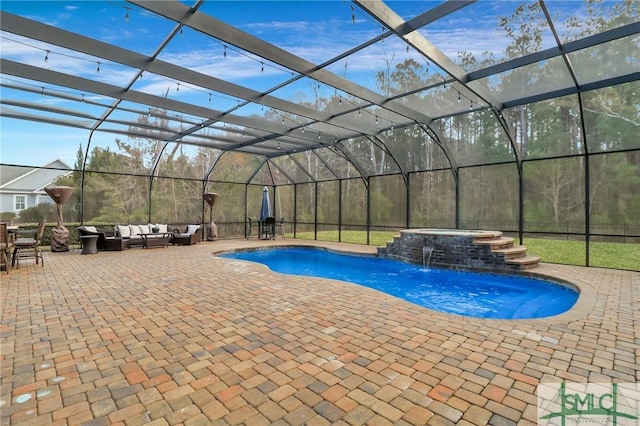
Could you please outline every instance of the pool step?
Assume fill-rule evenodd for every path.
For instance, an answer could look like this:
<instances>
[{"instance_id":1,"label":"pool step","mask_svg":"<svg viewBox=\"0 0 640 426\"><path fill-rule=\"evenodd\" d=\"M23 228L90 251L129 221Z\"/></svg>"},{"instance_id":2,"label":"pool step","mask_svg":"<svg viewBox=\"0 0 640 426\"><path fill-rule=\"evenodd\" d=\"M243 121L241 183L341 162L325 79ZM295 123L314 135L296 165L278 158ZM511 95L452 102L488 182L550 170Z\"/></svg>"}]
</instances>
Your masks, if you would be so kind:
<instances>
[{"instance_id":1,"label":"pool step","mask_svg":"<svg viewBox=\"0 0 640 426\"><path fill-rule=\"evenodd\" d=\"M538 267L541 260L540 256L524 255L526 256L515 258L505 260L505 263L518 266L520 270L524 270L533 269Z\"/></svg>"},{"instance_id":2,"label":"pool step","mask_svg":"<svg viewBox=\"0 0 640 426\"><path fill-rule=\"evenodd\" d=\"M490 239L486 238L482 239L474 238L474 244L483 245L489 245L491 252L495 253L502 254L507 265L512 265L520 270L524 270L533 269L539 266L540 261L540 257L536 256L527 255L527 248L522 245L515 245L512 237L502 237Z\"/></svg>"},{"instance_id":3,"label":"pool step","mask_svg":"<svg viewBox=\"0 0 640 426\"><path fill-rule=\"evenodd\" d=\"M512 248L514 244L514 239L510 237L503 237L501 236L496 238L474 238L474 244L484 244L489 245L492 251Z\"/></svg>"},{"instance_id":4,"label":"pool step","mask_svg":"<svg viewBox=\"0 0 640 426\"><path fill-rule=\"evenodd\" d=\"M492 245L492 252L496 253L500 253L504 254L505 259L513 259L522 257L526 256L527 250L526 246L518 245L514 245L511 247L505 248L493 249Z\"/></svg>"}]
</instances>

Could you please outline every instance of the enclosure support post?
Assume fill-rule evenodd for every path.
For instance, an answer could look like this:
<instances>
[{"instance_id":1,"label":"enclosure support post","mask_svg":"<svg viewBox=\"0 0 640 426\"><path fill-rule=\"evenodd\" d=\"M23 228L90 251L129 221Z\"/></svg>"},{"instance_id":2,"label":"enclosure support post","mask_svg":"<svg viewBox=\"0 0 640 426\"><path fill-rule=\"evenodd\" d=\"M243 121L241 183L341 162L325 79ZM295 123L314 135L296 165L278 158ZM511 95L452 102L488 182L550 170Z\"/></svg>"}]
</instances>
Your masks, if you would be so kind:
<instances>
[{"instance_id":1,"label":"enclosure support post","mask_svg":"<svg viewBox=\"0 0 640 426\"><path fill-rule=\"evenodd\" d=\"M298 190L297 184L294 184L294 199L293 220L293 237L296 238L297 236L297 192L298 194L297 188Z\"/></svg>"},{"instance_id":2,"label":"enclosure support post","mask_svg":"<svg viewBox=\"0 0 640 426\"><path fill-rule=\"evenodd\" d=\"M314 183L314 240L317 240L318 228L318 184L316 180Z\"/></svg>"},{"instance_id":3,"label":"enclosure support post","mask_svg":"<svg viewBox=\"0 0 640 426\"><path fill-rule=\"evenodd\" d=\"M148 198L147 200L148 204L147 219L147 223L151 223L152 205L151 205L153 181L153 175L149 175L148 192Z\"/></svg>"},{"instance_id":4,"label":"enclosure support post","mask_svg":"<svg viewBox=\"0 0 640 426\"><path fill-rule=\"evenodd\" d=\"M342 224L342 186L343 182L341 178L338 181L338 242L342 242L341 238Z\"/></svg>"},{"instance_id":5,"label":"enclosure support post","mask_svg":"<svg viewBox=\"0 0 640 426\"><path fill-rule=\"evenodd\" d=\"M410 228L411 218L410 205L411 193L410 186L410 182L411 174L409 173L407 174L406 185L406 196L405 205L406 203L405 209L406 207L405 213L406 211L405 218L405 228L408 229Z\"/></svg>"},{"instance_id":6,"label":"enclosure support post","mask_svg":"<svg viewBox=\"0 0 640 426\"><path fill-rule=\"evenodd\" d=\"M590 209L591 205L590 192L590 154L588 145L586 140L587 136L584 115L583 95L579 92L578 97L578 101L580 112L580 118L582 138L584 153L583 157L584 159L584 168L585 190L584 198L585 220L585 266L590 267Z\"/></svg>"},{"instance_id":7,"label":"enclosure support post","mask_svg":"<svg viewBox=\"0 0 640 426\"><path fill-rule=\"evenodd\" d=\"M524 171L523 162L519 162L518 165L519 170L518 189L519 196L518 207L518 212L519 216L518 220L518 224L519 244L522 245L523 243L524 217Z\"/></svg>"},{"instance_id":8,"label":"enclosure support post","mask_svg":"<svg viewBox=\"0 0 640 426\"><path fill-rule=\"evenodd\" d=\"M248 183L245 183L245 188L244 192L245 200L244 206L245 205L244 226L244 231L245 239L249 237L248 236L251 231L252 230L247 228L252 225L247 223L248 213Z\"/></svg>"},{"instance_id":9,"label":"enclosure support post","mask_svg":"<svg viewBox=\"0 0 640 426\"><path fill-rule=\"evenodd\" d=\"M456 178L455 181L455 227L456 229L460 229L460 196L459 179Z\"/></svg>"},{"instance_id":10,"label":"enclosure support post","mask_svg":"<svg viewBox=\"0 0 640 426\"><path fill-rule=\"evenodd\" d=\"M589 177L590 169L590 156L587 152L584 157L585 177L585 251L586 249L585 258L586 267L590 267L590 175Z\"/></svg>"},{"instance_id":11,"label":"enclosure support post","mask_svg":"<svg viewBox=\"0 0 640 426\"><path fill-rule=\"evenodd\" d=\"M80 190L80 224L83 225L84 223L84 202L85 174L88 157L93 134L94 134L94 130L91 130L87 142L86 150L84 156L81 173Z\"/></svg>"},{"instance_id":12,"label":"enclosure support post","mask_svg":"<svg viewBox=\"0 0 640 426\"><path fill-rule=\"evenodd\" d=\"M367 189L366 212L366 236L367 234L366 243L368 246L370 243L370 237L371 215L371 206L370 197L371 193L370 184L370 179L371 178L367 177Z\"/></svg>"},{"instance_id":13,"label":"enclosure support post","mask_svg":"<svg viewBox=\"0 0 640 426\"><path fill-rule=\"evenodd\" d=\"M502 127L505 134L508 137L511 148L513 151L519 178L518 181L518 193L519 197L518 206L518 226L519 244L523 245L524 215L524 187L523 166L523 162L519 153L518 147L515 142L515 138L501 110L493 109L494 113L498 121Z\"/></svg>"}]
</instances>

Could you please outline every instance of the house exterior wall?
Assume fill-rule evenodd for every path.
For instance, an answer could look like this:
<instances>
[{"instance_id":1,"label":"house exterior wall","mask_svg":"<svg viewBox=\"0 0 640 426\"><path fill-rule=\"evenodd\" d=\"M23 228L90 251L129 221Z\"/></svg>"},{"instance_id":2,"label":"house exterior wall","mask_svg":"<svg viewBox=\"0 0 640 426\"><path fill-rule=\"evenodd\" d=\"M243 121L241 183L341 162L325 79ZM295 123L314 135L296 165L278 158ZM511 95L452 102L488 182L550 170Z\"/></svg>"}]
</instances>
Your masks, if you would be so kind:
<instances>
[{"instance_id":1,"label":"house exterior wall","mask_svg":"<svg viewBox=\"0 0 640 426\"><path fill-rule=\"evenodd\" d=\"M46 193L27 193L23 192L21 193L4 193L0 194L0 211L5 212L12 212L19 213L19 210L16 210L16 196L25 196L25 209L33 207L41 203L55 203Z\"/></svg>"}]
</instances>

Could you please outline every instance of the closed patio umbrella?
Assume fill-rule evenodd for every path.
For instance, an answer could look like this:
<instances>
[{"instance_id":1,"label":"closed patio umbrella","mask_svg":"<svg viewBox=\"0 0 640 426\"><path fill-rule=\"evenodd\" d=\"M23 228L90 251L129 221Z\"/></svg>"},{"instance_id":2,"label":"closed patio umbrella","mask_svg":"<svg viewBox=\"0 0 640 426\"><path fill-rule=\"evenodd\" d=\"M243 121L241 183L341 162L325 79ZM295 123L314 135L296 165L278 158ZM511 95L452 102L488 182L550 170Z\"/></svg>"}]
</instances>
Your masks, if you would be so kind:
<instances>
[{"instance_id":1,"label":"closed patio umbrella","mask_svg":"<svg viewBox=\"0 0 640 426\"><path fill-rule=\"evenodd\" d=\"M269 196L268 188L263 186L263 192L259 223L260 227L259 231L260 235L259 238L264 239L269 239L273 237L273 230L268 227L266 222L268 217L272 221L274 220L272 216L271 206ZM273 227L273 222L270 226Z\"/></svg>"},{"instance_id":2,"label":"closed patio umbrella","mask_svg":"<svg viewBox=\"0 0 640 426\"><path fill-rule=\"evenodd\" d=\"M260 216L260 221L263 222L265 221L267 217L272 217L272 214L268 188L266 187L267 186L263 187L263 192L261 209Z\"/></svg>"}]
</instances>

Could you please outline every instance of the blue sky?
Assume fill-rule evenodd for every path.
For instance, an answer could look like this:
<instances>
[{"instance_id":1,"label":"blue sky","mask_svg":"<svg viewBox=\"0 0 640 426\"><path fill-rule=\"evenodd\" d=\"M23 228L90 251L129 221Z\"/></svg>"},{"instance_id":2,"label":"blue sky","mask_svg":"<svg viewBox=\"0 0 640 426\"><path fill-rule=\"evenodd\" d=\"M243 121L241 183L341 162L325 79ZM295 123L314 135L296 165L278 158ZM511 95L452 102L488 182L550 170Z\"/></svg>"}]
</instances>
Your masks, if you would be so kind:
<instances>
[{"instance_id":1,"label":"blue sky","mask_svg":"<svg viewBox=\"0 0 640 426\"><path fill-rule=\"evenodd\" d=\"M383 33L380 25L349 2L341 0L320 1L207 1L201 9L213 16L317 64ZM145 54L151 54L175 25L125 2L99 0L89 1L3 1L1 5L3 10L53 25ZM279 67L186 28L182 35L175 38L158 58L260 91L266 90L290 78L291 74ZM79 146L85 146L89 136L88 131L2 117L0 121L0 163L41 165L58 157L72 166ZM489 50L499 57L508 41L495 31L497 15L509 15L520 2L512 1L481 1L420 31L433 43L452 58L462 49L478 55ZM1 47L3 57L14 60L115 84L122 84L132 78L134 70L93 57L67 52L60 48L2 32ZM396 38L390 38L331 66L330 70L375 90L375 75L389 63L394 65L409 57L424 62L414 51L407 52L403 43ZM167 95L183 101L200 103L224 111L239 102L232 97L178 84L163 77L145 74L132 88L159 96ZM440 3L425 1L392 2L388 5L407 20ZM277 94L294 102L310 95L313 82L306 78L293 88L280 90ZM29 101L77 109L77 104L41 94L32 94ZM98 132L92 138L92 146L111 146L116 135ZM2 97L25 96L12 90L2 89ZM99 115L104 110L87 106L83 107L87 112ZM237 113L248 114L258 112L255 105ZM87 94L71 93L104 102L110 101ZM329 96L333 94L329 88L321 87L321 95ZM567 2L569 8L579 2ZM432 65L431 72L437 72L437 68ZM21 81L10 77L12 83Z\"/></svg>"}]
</instances>

